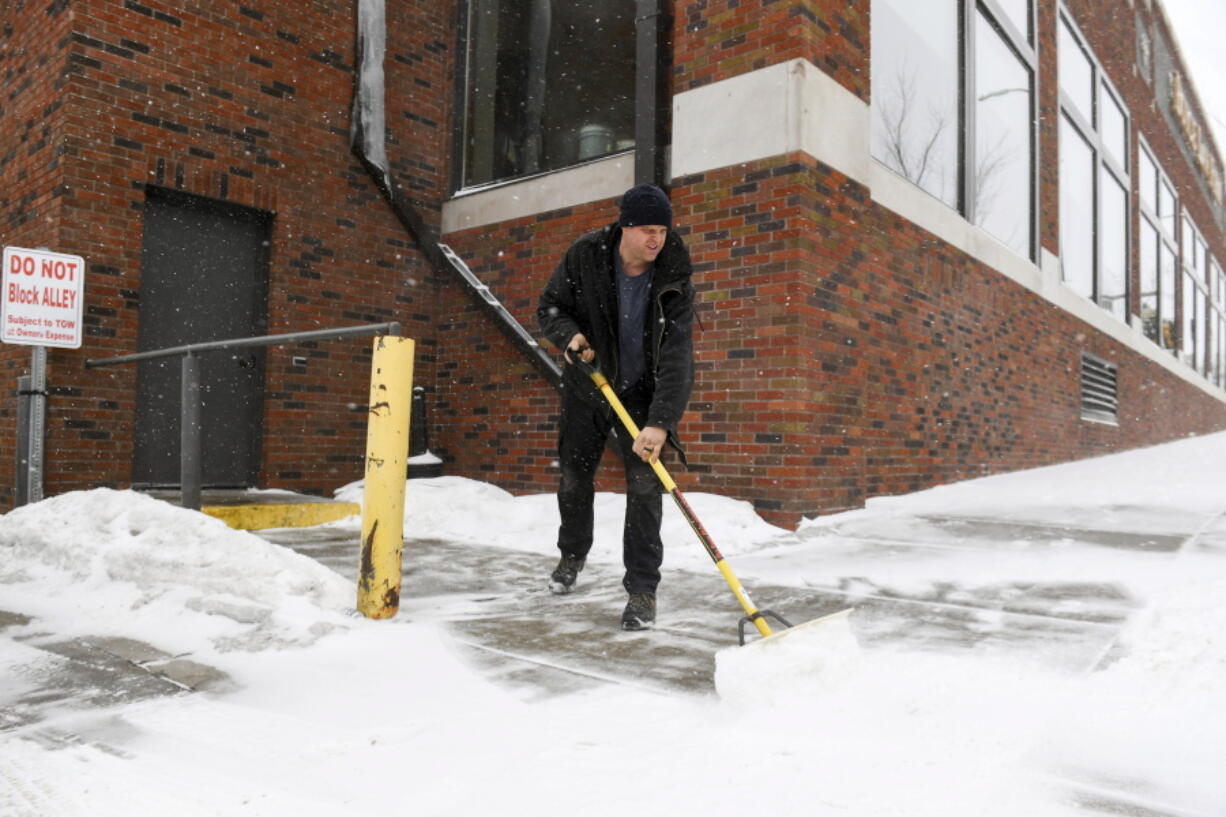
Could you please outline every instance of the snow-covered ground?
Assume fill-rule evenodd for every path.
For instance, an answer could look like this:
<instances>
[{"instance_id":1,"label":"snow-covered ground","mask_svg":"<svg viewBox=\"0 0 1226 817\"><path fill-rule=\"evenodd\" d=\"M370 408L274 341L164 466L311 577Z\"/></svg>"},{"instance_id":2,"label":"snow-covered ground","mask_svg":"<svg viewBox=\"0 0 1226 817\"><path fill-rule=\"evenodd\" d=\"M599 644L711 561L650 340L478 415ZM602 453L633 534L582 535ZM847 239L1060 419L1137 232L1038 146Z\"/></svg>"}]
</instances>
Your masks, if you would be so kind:
<instances>
[{"instance_id":1,"label":"snow-covered ground","mask_svg":"<svg viewBox=\"0 0 1226 817\"><path fill-rule=\"evenodd\" d=\"M872 501L864 510L809 521L794 533L765 524L747 504L697 492L687 498L746 584L832 589L853 602L914 598L919 619L929 610L975 609L975 627L1005 631L1004 619L1081 622L1105 634L1097 653L1055 661L1030 645L1012 650L875 640L871 615L859 622L863 646L859 665L826 684L801 676L775 678L769 694L716 697L606 683L582 692L524 698L466 660L436 599L420 604L408 587L398 618L377 623L354 616L352 581L311 559L206 517L137 494L101 489L58 496L0 517L0 815L329 815L389 814L786 815L1058 817L1065 814L1144 813L1207 817L1226 813L1226 784L1219 773L1226 745L1226 444L1225 432L1123 454ZM411 539L551 556L557 521L553 496L513 497L487 484L447 477L409 482L406 533ZM101 707L40 698L64 659L47 645L104 638L133 639L225 674L208 692L140 697ZM667 509L665 575L713 569L682 519ZM618 563L621 496L601 494L593 565ZM1074 592L1035 601L1033 588L1108 587L1100 607ZM358 519L330 525L357 538ZM345 486L340 497L360 499L360 486ZM677 636L663 630L639 638L666 641Z\"/></svg>"}]
</instances>

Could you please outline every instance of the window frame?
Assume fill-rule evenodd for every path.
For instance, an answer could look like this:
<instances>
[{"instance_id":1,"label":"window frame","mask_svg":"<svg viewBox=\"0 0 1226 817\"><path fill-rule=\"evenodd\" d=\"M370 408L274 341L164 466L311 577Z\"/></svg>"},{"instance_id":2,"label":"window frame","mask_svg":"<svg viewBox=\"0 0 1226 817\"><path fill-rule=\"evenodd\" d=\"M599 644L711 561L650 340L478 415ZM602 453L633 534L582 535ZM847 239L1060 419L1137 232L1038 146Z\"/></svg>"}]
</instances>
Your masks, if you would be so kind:
<instances>
[{"instance_id":1,"label":"window frame","mask_svg":"<svg viewBox=\"0 0 1226 817\"><path fill-rule=\"evenodd\" d=\"M1157 289L1153 292L1157 302L1155 315L1157 337L1145 336L1161 348L1177 353L1178 341L1168 344L1162 328L1164 319L1172 326L1179 327L1178 302L1178 274L1169 283L1175 292L1166 294L1162 269L1162 261L1164 250L1179 259L1178 230L1173 232L1165 228L1167 216L1161 210L1165 198L1164 193L1170 193L1169 201L1175 220L1178 225L1179 200L1172 183L1153 153L1143 135L1138 134L1136 165L1138 227L1142 230L1148 225L1156 236L1154 264ZM1138 241L1138 296L1133 302L1137 305L1132 315L1140 322L1144 334L1142 299L1145 295L1140 278L1143 267L1142 247ZM1147 202L1143 193L1146 182L1141 173L1145 163L1141 161L1142 156L1153 170L1153 202ZM1165 297L1170 297L1176 314L1166 315L1163 306Z\"/></svg>"},{"instance_id":2,"label":"window frame","mask_svg":"<svg viewBox=\"0 0 1226 817\"><path fill-rule=\"evenodd\" d=\"M469 97L473 82L472 49L475 38L471 23L475 6L480 0L457 0L454 14L457 59L452 99L458 118L457 126L452 128L451 141L452 157L449 187L451 196L465 195L510 186L626 154L638 154L639 119L645 114L640 108L638 85L642 80L640 76L640 35L638 25L640 0L632 0L631 18L634 34L630 47L634 56L636 83L632 94L634 111L632 124L633 144L626 147L615 147L611 152L584 158L579 158L557 167L546 167L480 182L467 182L471 164L468 153Z\"/></svg>"},{"instance_id":3,"label":"window frame","mask_svg":"<svg viewBox=\"0 0 1226 817\"><path fill-rule=\"evenodd\" d=\"M1039 230L1039 180L1038 141L1039 101L1038 97L1039 59L1032 35L1036 25L1037 0L1027 0L1029 32L1020 32L1013 23L1012 17L993 0L961 0L961 64L962 82L959 112L961 126L959 132L959 210L968 221L978 226L978 204L976 200L977 134L977 117L972 110L978 101L976 64L978 37L974 34L980 13L1001 38L1009 52L1020 61L1029 76L1029 104L1028 140L1030 165L1028 175L1029 217L1026 259L1036 261Z\"/></svg>"},{"instance_id":4,"label":"window frame","mask_svg":"<svg viewBox=\"0 0 1226 817\"><path fill-rule=\"evenodd\" d=\"M1127 324L1135 313L1129 305L1134 301L1134 263L1132 249L1134 238L1132 193L1133 167L1137 160L1131 137L1133 118L1119 91L1107 74L1072 15L1062 4L1057 13L1057 39L1065 29L1090 66L1091 111L1083 112L1075 100L1057 79L1058 113L1061 123L1066 121L1089 146L1094 156L1091 227L1093 234L1093 254L1090 301ZM1104 295L1105 231L1103 227L1103 176L1104 172L1125 191L1122 236L1124 251L1124 292L1119 295ZM1124 147L1127 154L1121 164L1114 155L1102 131L1104 104L1112 104L1123 115ZM1070 279L1065 270L1064 235L1061 239L1061 281L1066 284ZM1065 148L1061 130L1057 128L1058 149L1062 155ZM1122 299L1124 307L1120 313L1112 308L1112 301ZM1059 78L1059 54L1057 54L1057 73Z\"/></svg>"},{"instance_id":5,"label":"window frame","mask_svg":"<svg viewBox=\"0 0 1226 817\"><path fill-rule=\"evenodd\" d=\"M1184 311L1180 323L1184 335L1181 339L1180 348L1186 363L1203 376L1210 378L1212 357L1210 327L1213 314L1211 299L1213 280L1212 274L1214 261L1208 251L1208 244L1191 214L1184 207L1181 220L1180 261L1181 279L1184 289L1181 305Z\"/></svg>"},{"instance_id":6,"label":"window frame","mask_svg":"<svg viewBox=\"0 0 1226 817\"><path fill-rule=\"evenodd\" d=\"M1211 331L1210 348L1213 360L1210 375L1211 381L1220 387L1226 388L1226 274L1216 257L1210 256L1210 288L1209 327Z\"/></svg>"}]
</instances>

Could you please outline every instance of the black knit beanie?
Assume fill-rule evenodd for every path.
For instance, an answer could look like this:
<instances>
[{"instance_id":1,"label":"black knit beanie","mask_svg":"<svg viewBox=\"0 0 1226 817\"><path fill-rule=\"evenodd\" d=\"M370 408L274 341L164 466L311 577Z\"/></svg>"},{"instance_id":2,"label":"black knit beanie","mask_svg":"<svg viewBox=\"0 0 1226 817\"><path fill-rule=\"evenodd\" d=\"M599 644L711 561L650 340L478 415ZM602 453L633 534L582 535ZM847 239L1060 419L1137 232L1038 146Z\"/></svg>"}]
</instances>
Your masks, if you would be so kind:
<instances>
[{"instance_id":1,"label":"black knit beanie","mask_svg":"<svg viewBox=\"0 0 1226 817\"><path fill-rule=\"evenodd\" d=\"M623 196L620 208L619 225L624 226L659 226L672 227L672 211L671 204L666 194L659 188L650 184L640 184L627 191Z\"/></svg>"}]
</instances>

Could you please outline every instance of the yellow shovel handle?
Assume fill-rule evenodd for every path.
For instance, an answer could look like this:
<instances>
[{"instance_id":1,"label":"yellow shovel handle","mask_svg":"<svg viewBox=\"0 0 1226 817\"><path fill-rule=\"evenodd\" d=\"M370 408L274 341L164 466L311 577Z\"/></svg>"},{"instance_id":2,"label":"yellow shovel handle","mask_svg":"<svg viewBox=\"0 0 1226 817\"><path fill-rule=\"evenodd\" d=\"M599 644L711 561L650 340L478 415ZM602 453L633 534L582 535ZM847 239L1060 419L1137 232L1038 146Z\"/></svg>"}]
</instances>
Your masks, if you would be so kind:
<instances>
[{"instance_id":1,"label":"yellow shovel handle","mask_svg":"<svg viewBox=\"0 0 1226 817\"><path fill-rule=\"evenodd\" d=\"M650 463L659 480L677 504L682 513L713 559L717 568L736 597L750 620L762 636L772 635L772 630L729 565L704 529L683 497L675 482L660 461L656 459ZM613 390L605 376L596 368L586 364L584 369L590 369L589 374L634 440L641 432Z\"/></svg>"}]
</instances>

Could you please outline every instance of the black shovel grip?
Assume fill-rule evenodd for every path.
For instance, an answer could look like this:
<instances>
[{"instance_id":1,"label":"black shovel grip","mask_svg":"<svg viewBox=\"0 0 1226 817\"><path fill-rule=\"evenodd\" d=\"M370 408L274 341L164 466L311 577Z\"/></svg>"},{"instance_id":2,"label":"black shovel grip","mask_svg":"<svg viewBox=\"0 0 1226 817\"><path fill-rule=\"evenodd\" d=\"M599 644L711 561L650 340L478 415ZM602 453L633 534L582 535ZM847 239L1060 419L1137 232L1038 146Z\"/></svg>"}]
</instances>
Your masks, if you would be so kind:
<instances>
[{"instance_id":1,"label":"black shovel grip","mask_svg":"<svg viewBox=\"0 0 1226 817\"><path fill-rule=\"evenodd\" d=\"M599 359L594 357L593 361L589 363L583 360L581 354L592 347L585 345L576 350L572 350L568 348L564 350L564 357L569 364L574 365L584 374L589 377L599 372ZM572 357L572 351L577 353Z\"/></svg>"}]
</instances>

